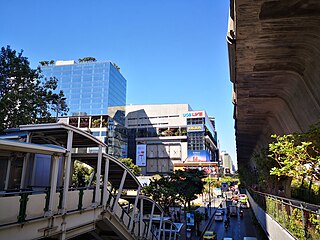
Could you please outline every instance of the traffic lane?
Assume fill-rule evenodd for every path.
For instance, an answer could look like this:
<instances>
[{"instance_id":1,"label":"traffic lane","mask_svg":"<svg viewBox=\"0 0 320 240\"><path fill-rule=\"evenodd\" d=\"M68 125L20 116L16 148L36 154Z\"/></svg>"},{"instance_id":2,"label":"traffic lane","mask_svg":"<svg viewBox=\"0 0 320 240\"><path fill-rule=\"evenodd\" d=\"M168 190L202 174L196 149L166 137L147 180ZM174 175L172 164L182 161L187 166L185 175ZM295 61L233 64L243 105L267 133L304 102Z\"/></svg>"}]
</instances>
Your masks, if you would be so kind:
<instances>
[{"instance_id":1,"label":"traffic lane","mask_svg":"<svg viewBox=\"0 0 320 240\"><path fill-rule=\"evenodd\" d=\"M241 220L240 229L240 233L242 237L241 239L246 236L249 237L256 237L261 240L261 236L259 236L259 232L255 223L252 209L243 209L242 208L244 217Z\"/></svg>"},{"instance_id":2,"label":"traffic lane","mask_svg":"<svg viewBox=\"0 0 320 240\"><path fill-rule=\"evenodd\" d=\"M231 237L235 240L242 240L244 236L257 237L257 239L262 239L259 235L259 230L258 232L257 227L254 223L253 218L253 214L251 210L252 209L242 209L245 215L241 218L239 215L237 216L230 217L230 225L229 227L226 231L224 227L224 222L214 221L212 223L209 228L211 231L215 231L217 234L217 239L220 240L224 238L225 237ZM226 219L226 208L223 209L225 209L224 220ZM225 203L221 206L225 207Z\"/></svg>"}]
</instances>

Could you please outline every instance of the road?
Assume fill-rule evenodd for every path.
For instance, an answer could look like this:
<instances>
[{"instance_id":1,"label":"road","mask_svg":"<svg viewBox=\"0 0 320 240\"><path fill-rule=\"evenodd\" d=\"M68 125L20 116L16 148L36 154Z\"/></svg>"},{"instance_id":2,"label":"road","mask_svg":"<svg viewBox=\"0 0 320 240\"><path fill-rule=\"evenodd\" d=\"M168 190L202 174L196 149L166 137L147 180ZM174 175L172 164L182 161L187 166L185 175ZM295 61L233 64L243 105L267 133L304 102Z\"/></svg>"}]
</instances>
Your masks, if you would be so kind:
<instances>
[{"instance_id":1,"label":"road","mask_svg":"<svg viewBox=\"0 0 320 240\"><path fill-rule=\"evenodd\" d=\"M224 221L221 222L217 221L213 221L211 225L209 226L208 230L215 231L217 234L217 239L220 240L224 238L225 237L232 237L233 240L243 240L243 237L255 237L260 240L261 239L268 239L258 227L258 224L254 218L253 215L251 208L249 209L243 209L244 213L244 215L241 219L239 215L236 217L237 216L230 217L230 225L228 229L229 230L225 230L224 225ZM226 204L227 203L223 202L223 207L225 210L224 219L226 219Z\"/></svg>"}]
</instances>

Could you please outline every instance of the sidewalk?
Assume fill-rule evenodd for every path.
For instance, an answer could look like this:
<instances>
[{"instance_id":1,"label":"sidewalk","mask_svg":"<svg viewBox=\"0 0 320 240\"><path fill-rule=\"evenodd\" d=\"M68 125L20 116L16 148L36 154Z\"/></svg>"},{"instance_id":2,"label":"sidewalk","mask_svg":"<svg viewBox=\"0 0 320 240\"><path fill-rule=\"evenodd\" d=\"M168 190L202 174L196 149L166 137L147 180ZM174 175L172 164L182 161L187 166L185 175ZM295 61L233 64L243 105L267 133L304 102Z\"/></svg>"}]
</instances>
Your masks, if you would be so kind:
<instances>
[{"instance_id":1,"label":"sidewalk","mask_svg":"<svg viewBox=\"0 0 320 240\"><path fill-rule=\"evenodd\" d=\"M202 236L212 222L214 214L216 210L220 203L220 201L217 201L215 207L211 207L211 208L212 209L208 209L208 215L209 215L207 220L202 220L199 225L199 236L196 235L195 229L194 225L193 227L186 226L185 224L184 213L181 214L181 222L184 223L184 225L180 233L180 240L186 240L186 228L190 228L192 229L191 236L190 240L200 240ZM200 206L196 211L200 212L204 214L205 214L205 211L206 207L204 206Z\"/></svg>"}]
</instances>

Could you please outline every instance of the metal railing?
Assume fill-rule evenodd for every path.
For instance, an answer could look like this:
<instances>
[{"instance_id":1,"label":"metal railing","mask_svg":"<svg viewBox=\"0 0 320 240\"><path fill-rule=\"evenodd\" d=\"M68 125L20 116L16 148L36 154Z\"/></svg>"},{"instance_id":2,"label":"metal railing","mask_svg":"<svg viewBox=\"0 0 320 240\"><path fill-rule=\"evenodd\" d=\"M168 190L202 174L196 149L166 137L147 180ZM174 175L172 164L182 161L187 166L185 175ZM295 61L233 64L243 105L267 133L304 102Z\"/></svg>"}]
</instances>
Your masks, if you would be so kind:
<instances>
[{"instance_id":1,"label":"metal railing","mask_svg":"<svg viewBox=\"0 0 320 240\"><path fill-rule=\"evenodd\" d=\"M248 189L255 202L267 213L284 228L291 234L294 238L303 240L308 239L312 240L316 240L320 239L320 206L292 199L285 198L256 191L252 189Z\"/></svg>"}]
</instances>

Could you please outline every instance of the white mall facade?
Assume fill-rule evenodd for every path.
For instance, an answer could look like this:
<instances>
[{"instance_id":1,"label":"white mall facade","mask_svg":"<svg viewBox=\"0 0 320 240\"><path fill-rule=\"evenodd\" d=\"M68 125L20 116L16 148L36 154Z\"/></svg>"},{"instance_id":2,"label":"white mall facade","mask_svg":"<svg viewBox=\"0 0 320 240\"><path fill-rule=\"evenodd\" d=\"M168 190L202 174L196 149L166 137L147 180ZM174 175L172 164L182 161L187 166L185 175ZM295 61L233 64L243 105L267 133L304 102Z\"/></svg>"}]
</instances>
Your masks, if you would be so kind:
<instances>
[{"instance_id":1,"label":"white mall facade","mask_svg":"<svg viewBox=\"0 0 320 240\"><path fill-rule=\"evenodd\" d=\"M176 169L191 168L196 168L201 167L209 173L215 174L217 171L218 152L217 145L217 136L214 124L214 119L208 117L205 111L193 111L188 104L157 104L153 105L127 105L126 110L125 125L128 132L128 157L132 158L142 169L142 173L146 175L150 175L158 173L162 174L171 172Z\"/></svg>"}]
</instances>

